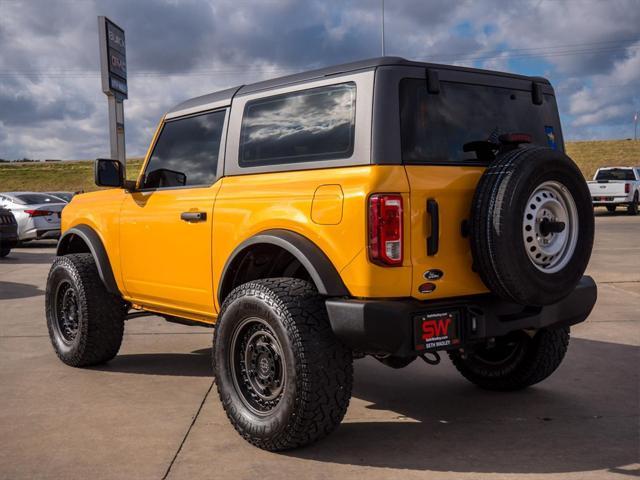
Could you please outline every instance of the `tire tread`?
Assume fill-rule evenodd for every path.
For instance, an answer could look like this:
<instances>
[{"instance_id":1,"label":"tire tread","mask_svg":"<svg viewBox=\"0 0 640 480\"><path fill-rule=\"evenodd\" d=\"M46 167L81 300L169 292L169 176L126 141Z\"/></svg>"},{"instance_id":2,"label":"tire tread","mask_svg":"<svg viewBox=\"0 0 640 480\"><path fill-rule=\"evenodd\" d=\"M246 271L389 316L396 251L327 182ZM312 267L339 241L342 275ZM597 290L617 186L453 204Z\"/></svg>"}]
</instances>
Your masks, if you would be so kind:
<instances>
[{"instance_id":1,"label":"tire tread","mask_svg":"<svg viewBox=\"0 0 640 480\"><path fill-rule=\"evenodd\" d=\"M259 297L278 313L289 336L296 359L297 395L295 410L285 427L271 436L267 436L253 428L237 415L230 396L226 394L220 381L215 382L227 416L238 433L246 440L257 447L271 451L280 451L308 445L331 433L343 419L350 401L353 378L352 353L336 339L330 327L323 299L309 282L293 278L273 278L249 282L236 288L226 299L220 312L219 321L223 321L226 308L232 303L248 295ZM214 372L221 367L216 364L214 355ZM214 352L217 339L217 334L214 338Z\"/></svg>"}]
</instances>

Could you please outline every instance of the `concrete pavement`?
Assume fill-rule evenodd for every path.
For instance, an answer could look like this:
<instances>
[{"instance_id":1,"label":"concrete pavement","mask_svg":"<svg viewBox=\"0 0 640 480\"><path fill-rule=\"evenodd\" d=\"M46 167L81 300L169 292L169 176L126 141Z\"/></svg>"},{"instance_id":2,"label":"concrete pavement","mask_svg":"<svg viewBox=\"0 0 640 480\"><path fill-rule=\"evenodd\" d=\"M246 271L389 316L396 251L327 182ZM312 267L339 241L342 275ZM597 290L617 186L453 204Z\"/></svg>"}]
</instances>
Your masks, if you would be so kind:
<instances>
[{"instance_id":1,"label":"concrete pavement","mask_svg":"<svg viewBox=\"0 0 640 480\"><path fill-rule=\"evenodd\" d=\"M599 283L599 302L589 320L573 329L570 350L562 366L550 379L526 391L503 394L482 391L465 381L446 360L434 368L417 361L404 370L392 370L369 358L356 361L354 394L345 422L332 436L310 447L283 454L266 453L245 443L229 425L212 386L210 360L211 330L170 324L153 316L128 321L120 355L103 367L83 370L70 368L58 361L50 347L43 312L46 276L54 251L40 244L16 250L0 262L0 478L184 479L189 478L341 478L471 478L475 479L530 478L625 478L640 474L639 392L640 338L640 217L597 215L597 240L589 272Z\"/></svg>"}]
</instances>

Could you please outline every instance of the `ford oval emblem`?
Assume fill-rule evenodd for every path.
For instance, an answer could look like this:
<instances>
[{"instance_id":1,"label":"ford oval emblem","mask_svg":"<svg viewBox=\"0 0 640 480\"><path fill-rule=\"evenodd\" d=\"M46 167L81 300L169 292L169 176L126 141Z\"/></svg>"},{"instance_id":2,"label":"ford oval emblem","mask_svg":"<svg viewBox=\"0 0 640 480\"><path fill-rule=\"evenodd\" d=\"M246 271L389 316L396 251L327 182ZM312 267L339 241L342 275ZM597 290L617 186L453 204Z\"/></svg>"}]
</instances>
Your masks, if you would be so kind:
<instances>
[{"instance_id":1,"label":"ford oval emblem","mask_svg":"<svg viewBox=\"0 0 640 480\"><path fill-rule=\"evenodd\" d=\"M442 270L436 269L431 269L426 271L423 275L426 280L437 280L443 277L444 274Z\"/></svg>"}]
</instances>

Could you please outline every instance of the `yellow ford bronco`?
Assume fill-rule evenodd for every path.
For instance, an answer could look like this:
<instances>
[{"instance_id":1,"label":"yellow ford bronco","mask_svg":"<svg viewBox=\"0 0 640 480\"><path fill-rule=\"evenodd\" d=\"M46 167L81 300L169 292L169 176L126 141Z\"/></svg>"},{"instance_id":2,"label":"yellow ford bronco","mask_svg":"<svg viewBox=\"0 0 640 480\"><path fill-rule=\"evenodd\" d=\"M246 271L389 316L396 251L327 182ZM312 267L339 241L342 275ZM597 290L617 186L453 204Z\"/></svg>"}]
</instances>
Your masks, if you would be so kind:
<instances>
[{"instance_id":1,"label":"yellow ford bronco","mask_svg":"<svg viewBox=\"0 0 640 480\"><path fill-rule=\"evenodd\" d=\"M589 189L574 162L566 156L554 91L546 79L383 57L246 85L188 100L169 111L160 122L136 181L127 181L120 162L97 159L95 173L97 185L114 188L76 196L62 213L62 234L47 282L46 317L53 347L64 364L80 367L108 362L119 352L126 318L151 312L172 321L213 327L213 370L221 402L233 426L246 440L266 450L284 450L308 444L332 432L345 416L351 394L354 359L370 354L391 368L401 368L418 358L437 365L444 351L464 377L483 388L514 391L542 381L559 366L567 350L570 326L585 320L596 301L596 284L584 273L592 250L594 223Z\"/></svg>"}]
</instances>

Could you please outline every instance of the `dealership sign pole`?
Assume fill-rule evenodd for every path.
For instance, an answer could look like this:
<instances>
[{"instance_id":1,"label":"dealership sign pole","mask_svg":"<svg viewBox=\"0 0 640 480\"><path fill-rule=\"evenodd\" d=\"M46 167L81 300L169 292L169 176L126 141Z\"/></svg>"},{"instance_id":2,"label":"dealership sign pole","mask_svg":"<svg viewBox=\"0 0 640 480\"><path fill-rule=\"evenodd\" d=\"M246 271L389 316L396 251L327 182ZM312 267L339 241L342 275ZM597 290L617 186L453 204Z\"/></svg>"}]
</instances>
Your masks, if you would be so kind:
<instances>
[{"instance_id":1,"label":"dealership sign pole","mask_svg":"<svg viewBox=\"0 0 640 480\"><path fill-rule=\"evenodd\" d=\"M128 98L125 39L124 30L104 16L99 16L99 33L102 86L103 92L108 96L109 114L109 123L111 154L111 158L119 160L123 167L123 171L126 166L124 116L123 101Z\"/></svg>"}]
</instances>

